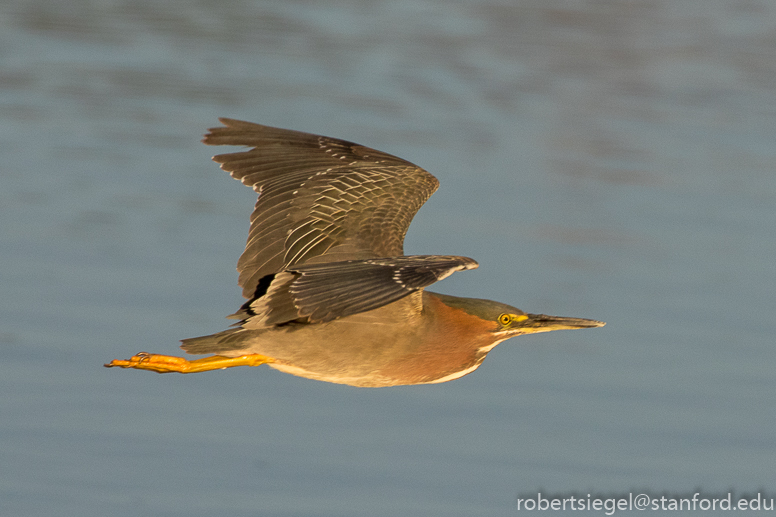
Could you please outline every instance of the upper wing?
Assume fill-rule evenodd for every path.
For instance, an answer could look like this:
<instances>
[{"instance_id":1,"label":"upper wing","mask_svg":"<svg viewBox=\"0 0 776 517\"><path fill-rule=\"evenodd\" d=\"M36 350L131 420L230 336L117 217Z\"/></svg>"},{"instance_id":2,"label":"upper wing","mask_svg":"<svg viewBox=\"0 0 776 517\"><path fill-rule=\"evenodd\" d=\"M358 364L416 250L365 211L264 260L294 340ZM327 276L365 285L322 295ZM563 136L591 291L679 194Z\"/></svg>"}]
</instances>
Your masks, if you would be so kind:
<instances>
[{"instance_id":1,"label":"upper wing","mask_svg":"<svg viewBox=\"0 0 776 517\"><path fill-rule=\"evenodd\" d=\"M259 195L253 214L246 248L238 262L239 282L247 299L263 293L256 292L261 279L299 264L323 261L327 262L403 255L403 240L410 223L416 212L438 187L438 181L428 172L400 158L347 141L224 118L219 118L226 127L212 128L202 141L209 145L238 145L254 147L249 151L218 155L212 158L236 179L254 188Z\"/></svg>"},{"instance_id":2,"label":"upper wing","mask_svg":"<svg viewBox=\"0 0 776 517\"><path fill-rule=\"evenodd\" d=\"M297 265L273 276L265 295L245 304L236 316L245 318L242 324L243 328L257 329L298 320L313 323L325 322L349 315L368 311L388 304L405 297L449 276L456 271L477 268L478 264L473 259L457 256L432 256L406 256Z\"/></svg>"}]
</instances>

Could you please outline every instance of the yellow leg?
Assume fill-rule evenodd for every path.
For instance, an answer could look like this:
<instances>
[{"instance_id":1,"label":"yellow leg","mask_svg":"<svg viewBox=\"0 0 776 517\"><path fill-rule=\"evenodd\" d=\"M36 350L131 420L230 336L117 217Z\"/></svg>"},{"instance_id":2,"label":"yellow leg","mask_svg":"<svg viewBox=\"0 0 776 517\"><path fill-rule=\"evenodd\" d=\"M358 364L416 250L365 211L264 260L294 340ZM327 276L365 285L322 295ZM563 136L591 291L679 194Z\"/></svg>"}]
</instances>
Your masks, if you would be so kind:
<instances>
[{"instance_id":1,"label":"yellow leg","mask_svg":"<svg viewBox=\"0 0 776 517\"><path fill-rule=\"evenodd\" d=\"M274 359L258 354L250 354L232 358L217 355L189 361L182 357L171 356L141 352L127 360L114 360L103 366L108 367L130 368L154 371L158 373L168 373L172 372L185 373L194 373L240 366L257 366L261 364L274 362Z\"/></svg>"}]
</instances>

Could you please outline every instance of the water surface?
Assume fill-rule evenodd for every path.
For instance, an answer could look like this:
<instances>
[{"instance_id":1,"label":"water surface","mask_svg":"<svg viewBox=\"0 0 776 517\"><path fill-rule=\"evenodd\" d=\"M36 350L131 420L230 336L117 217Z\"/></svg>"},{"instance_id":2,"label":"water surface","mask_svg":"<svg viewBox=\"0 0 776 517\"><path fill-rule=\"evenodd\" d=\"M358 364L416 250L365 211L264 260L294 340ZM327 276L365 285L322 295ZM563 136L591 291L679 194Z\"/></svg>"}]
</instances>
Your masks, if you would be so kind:
<instances>
[{"instance_id":1,"label":"water surface","mask_svg":"<svg viewBox=\"0 0 776 517\"><path fill-rule=\"evenodd\" d=\"M491 0L387 2L284 2L6 2L0 9L0 132L4 146L0 182L0 283L5 294L0 300L0 512L4 515L337 515L514 515L517 495L533 491L614 493L634 489L671 492L773 489L774 446L776 229L776 63L773 59L776 7L764 1L500 2ZM372 390L324 384L257 367L188 376L102 369L103 362L142 350L176 354L177 339L221 331L241 302L234 265L244 245L254 194L217 168L199 137L220 115L350 139L407 158L434 173L443 185L416 217L404 247L409 254L463 254L479 260L480 269L455 275L437 287L444 293L497 299L529 311L605 320L607 328L524 337L499 345L476 373L448 384Z\"/></svg>"}]
</instances>

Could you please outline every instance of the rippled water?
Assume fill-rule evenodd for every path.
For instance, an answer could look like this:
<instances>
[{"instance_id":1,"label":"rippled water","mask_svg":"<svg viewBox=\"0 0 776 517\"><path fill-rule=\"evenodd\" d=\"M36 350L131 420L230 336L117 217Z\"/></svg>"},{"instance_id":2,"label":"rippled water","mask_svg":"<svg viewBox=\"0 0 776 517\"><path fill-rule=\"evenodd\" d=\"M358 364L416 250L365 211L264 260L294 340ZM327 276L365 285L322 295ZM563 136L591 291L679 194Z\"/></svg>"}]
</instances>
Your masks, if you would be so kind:
<instances>
[{"instance_id":1,"label":"rippled water","mask_svg":"<svg viewBox=\"0 0 776 517\"><path fill-rule=\"evenodd\" d=\"M0 514L5 515L514 515L516 496L534 491L614 493L636 489L666 492L774 489L775 415L776 157L776 7L770 1L510 2L493 1L283 2L5 2L0 11L0 112L3 164L0 170L0 286ZM254 195L208 161L211 151L197 141L220 115L351 139L409 159L437 175L443 186L419 213L405 243L406 252L469 255L481 262L480 270L456 274L438 287L443 292L496 299L530 311L602 319L607 328L518 338L497 347L477 373L443 385L367 390L308 381L260 367L186 376L102 369L102 362L143 350L176 354L178 339L219 331L241 302L233 265L242 250Z\"/></svg>"}]
</instances>

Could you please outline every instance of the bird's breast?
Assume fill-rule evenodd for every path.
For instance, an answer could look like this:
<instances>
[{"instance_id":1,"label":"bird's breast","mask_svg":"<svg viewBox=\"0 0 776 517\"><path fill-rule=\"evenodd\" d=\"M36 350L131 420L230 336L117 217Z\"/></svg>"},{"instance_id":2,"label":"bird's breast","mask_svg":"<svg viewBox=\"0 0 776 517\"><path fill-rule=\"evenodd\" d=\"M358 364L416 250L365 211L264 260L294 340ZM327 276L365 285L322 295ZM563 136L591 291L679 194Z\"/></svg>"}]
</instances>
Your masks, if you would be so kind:
<instances>
[{"instance_id":1,"label":"bird's breast","mask_svg":"<svg viewBox=\"0 0 776 517\"><path fill-rule=\"evenodd\" d=\"M249 351L274 358L273 368L299 376L337 383L371 387L445 382L466 375L478 367L486 355L480 350L488 344L486 338L490 335L482 321L461 310L447 306L431 293L418 293L418 300L406 298L380 308L321 324L282 327L257 334Z\"/></svg>"}]
</instances>

